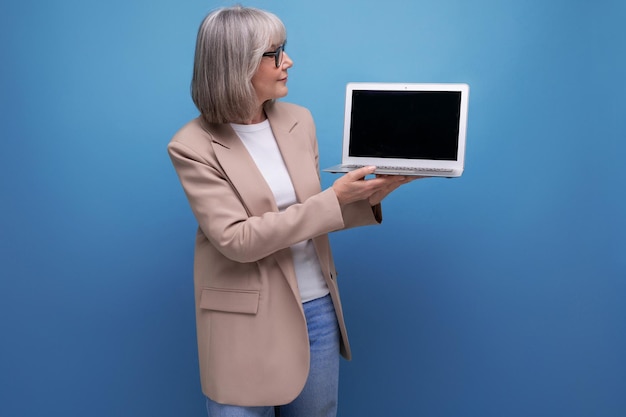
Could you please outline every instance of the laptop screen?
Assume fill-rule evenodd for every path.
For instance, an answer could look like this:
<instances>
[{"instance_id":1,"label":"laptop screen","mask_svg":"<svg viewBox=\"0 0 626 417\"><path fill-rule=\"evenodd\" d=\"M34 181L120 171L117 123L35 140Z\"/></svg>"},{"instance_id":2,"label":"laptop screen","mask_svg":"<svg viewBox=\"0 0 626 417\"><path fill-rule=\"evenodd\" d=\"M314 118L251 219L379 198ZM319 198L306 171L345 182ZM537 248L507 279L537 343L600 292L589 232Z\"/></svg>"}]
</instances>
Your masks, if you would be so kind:
<instances>
[{"instance_id":1,"label":"laptop screen","mask_svg":"<svg viewBox=\"0 0 626 417\"><path fill-rule=\"evenodd\" d=\"M373 157L386 158L444 160L453 161L458 159L459 120L461 111L461 91L389 91L355 90L352 94L349 155L355 157Z\"/></svg>"}]
</instances>

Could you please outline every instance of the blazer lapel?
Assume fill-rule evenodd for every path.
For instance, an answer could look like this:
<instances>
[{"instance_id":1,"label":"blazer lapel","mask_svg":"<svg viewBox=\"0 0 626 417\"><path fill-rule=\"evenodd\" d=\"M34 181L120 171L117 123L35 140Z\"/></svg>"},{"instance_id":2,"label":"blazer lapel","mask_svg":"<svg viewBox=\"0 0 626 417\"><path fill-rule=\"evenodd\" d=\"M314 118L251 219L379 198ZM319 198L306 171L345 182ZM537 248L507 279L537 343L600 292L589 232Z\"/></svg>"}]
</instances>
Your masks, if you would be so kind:
<instances>
[{"instance_id":1,"label":"blazer lapel","mask_svg":"<svg viewBox=\"0 0 626 417\"><path fill-rule=\"evenodd\" d=\"M285 164L291 179L297 197L299 202L303 202L309 197L321 191L317 169L315 161L315 156L311 147L310 139L306 135L310 132L300 132L297 130L298 120L286 111L278 112L275 105L270 105L266 110L267 115L274 135Z\"/></svg>"},{"instance_id":2,"label":"blazer lapel","mask_svg":"<svg viewBox=\"0 0 626 417\"><path fill-rule=\"evenodd\" d=\"M242 200L250 216L259 216L269 211L278 211L273 194L258 168L242 142L230 125L226 124L211 124L207 127L212 134L213 148L216 156L230 181Z\"/></svg>"}]
</instances>

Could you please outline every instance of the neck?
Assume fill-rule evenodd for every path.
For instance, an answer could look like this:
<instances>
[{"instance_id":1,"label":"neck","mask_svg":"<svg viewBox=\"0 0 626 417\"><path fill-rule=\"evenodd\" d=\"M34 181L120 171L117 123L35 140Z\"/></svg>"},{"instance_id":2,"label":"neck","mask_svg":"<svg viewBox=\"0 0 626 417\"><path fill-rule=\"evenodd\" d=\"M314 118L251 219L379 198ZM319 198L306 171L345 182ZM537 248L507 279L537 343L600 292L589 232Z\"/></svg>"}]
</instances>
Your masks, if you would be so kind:
<instances>
[{"instance_id":1,"label":"neck","mask_svg":"<svg viewBox=\"0 0 626 417\"><path fill-rule=\"evenodd\" d=\"M262 106L259 109L252 118L247 124L255 124L260 123L266 120L266 115Z\"/></svg>"}]
</instances>

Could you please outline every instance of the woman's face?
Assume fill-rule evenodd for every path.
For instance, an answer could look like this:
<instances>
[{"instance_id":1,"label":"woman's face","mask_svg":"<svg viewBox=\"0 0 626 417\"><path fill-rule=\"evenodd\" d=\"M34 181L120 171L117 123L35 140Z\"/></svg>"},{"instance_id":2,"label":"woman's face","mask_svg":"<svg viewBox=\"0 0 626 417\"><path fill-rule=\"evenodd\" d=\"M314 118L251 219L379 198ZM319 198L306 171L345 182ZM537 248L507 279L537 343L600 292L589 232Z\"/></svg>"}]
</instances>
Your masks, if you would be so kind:
<instances>
[{"instance_id":1,"label":"woman's face","mask_svg":"<svg viewBox=\"0 0 626 417\"><path fill-rule=\"evenodd\" d=\"M294 65L287 53L282 50L281 53L283 57L279 56L279 65L277 68L275 56L263 56L256 72L251 81L256 92L260 106L268 100L280 98L286 96L288 92L287 81L287 70ZM279 49L282 45L272 45L267 52L272 54Z\"/></svg>"}]
</instances>

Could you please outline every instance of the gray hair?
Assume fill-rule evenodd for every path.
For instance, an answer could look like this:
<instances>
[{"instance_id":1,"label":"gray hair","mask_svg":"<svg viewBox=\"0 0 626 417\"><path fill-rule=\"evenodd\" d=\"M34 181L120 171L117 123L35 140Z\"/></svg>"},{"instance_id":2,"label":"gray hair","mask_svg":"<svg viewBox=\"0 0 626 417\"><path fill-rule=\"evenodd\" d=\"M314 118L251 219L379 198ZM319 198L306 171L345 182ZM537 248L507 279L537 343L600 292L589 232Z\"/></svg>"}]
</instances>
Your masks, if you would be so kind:
<instances>
[{"instance_id":1,"label":"gray hair","mask_svg":"<svg viewBox=\"0 0 626 417\"><path fill-rule=\"evenodd\" d=\"M200 26L197 37L191 90L192 98L202 117L209 123L241 123L250 119L258 106L257 97L251 81L259 66L263 54L269 46L283 44L286 39L286 29L278 17L267 11L237 5L214 10L206 16Z\"/></svg>"}]
</instances>

